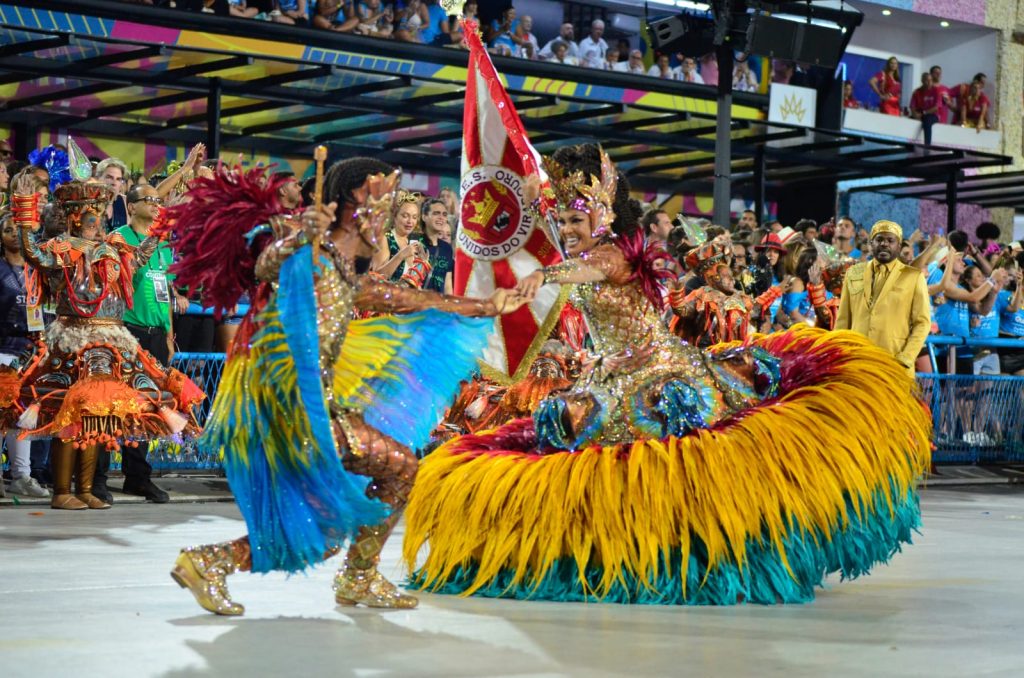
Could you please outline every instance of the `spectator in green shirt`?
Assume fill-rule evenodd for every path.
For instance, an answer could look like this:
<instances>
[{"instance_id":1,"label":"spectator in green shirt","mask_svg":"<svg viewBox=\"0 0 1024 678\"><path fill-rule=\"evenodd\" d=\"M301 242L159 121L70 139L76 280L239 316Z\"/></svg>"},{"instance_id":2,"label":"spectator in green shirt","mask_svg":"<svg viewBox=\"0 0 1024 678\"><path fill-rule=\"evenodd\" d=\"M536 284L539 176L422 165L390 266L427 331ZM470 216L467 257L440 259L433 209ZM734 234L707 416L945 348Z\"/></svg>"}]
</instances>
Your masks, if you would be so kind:
<instances>
[{"instance_id":1,"label":"spectator in green shirt","mask_svg":"<svg viewBox=\"0 0 1024 678\"><path fill-rule=\"evenodd\" d=\"M170 284L174 277L167 272L173 260L170 246L163 242L146 264L138 268L133 279L134 293L132 308L125 312L124 321L126 326L138 340L141 346L164 364L168 364L173 353L170 334L171 322L171 305L174 301L180 313L186 311L188 306L187 299L175 291ZM136 246L149 235L149 231L159 212L162 201L155 188L140 183L130 189L127 195L129 223L115 231L130 245Z\"/></svg>"},{"instance_id":2,"label":"spectator in green shirt","mask_svg":"<svg viewBox=\"0 0 1024 678\"><path fill-rule=\"evenodd\" d=\"M169 244L161 243L146 264L138 268L133 278L134 292L131 309L127 310L123 318L126 327L136 338L143 349L149 352L163 364L168 365L173 352L171 330L171 302L182 313L188 309L188 300L171 287L172 276L167 271L173 259ZM137 246L147 237L163 203L156 189L148 185L139 184L132 187L126 194L129 223L115 231L130 245ZM135 447L125 447L122 452L122 468L125 478L123 491L128 494L143 496L156 503L166 503L169 499L168 494L151 481L152 468L146 459L146 445ZM93 490L99 488L109 497L106 487L106 471L109 466L109 456L104 453L98 461Z\"/></svg>"}]
</instances>

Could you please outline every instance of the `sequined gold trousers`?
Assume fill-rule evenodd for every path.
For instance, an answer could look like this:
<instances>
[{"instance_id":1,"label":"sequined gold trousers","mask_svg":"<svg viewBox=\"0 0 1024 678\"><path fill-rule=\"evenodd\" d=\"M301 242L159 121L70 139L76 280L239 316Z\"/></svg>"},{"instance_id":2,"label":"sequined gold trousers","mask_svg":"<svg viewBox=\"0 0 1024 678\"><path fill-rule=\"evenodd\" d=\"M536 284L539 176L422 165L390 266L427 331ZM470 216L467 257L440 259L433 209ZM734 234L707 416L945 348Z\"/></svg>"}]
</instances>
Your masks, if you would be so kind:
<instances>
[{"instance_id":1,"label":"sequined gold trousers","mask_svg":"<svg viewBox=\"0 0 1024 678\"><path fill-rule=\"evenodd\" d=\"M379 560L379 555L388 537L401 516L414 482L418 466L418 460L412 451L364 422L359 414L348 414L333 420L343 465L349 472L371 478L366 495L379 499L390 506L392 511L388 519L379 525L362 527L349 549L346 560L358 569L373 568ZM226 544L236 571L250 571L252 566L251 549L247 536ZM325 560L336 554L339 549L331 549L323 555Z\"/></svg>"}]
</instances>

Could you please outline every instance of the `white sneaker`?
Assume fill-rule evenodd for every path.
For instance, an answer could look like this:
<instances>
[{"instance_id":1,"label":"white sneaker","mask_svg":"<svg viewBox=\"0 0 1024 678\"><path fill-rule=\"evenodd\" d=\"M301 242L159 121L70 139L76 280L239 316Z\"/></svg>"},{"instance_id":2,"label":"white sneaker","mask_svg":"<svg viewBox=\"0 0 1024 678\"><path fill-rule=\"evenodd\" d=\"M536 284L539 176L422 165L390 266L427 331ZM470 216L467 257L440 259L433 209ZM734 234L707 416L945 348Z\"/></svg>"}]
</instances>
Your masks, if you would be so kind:
<instances>
[{"instance_id":1,"label":"white sneaker","mask_svg":"<svg viewBox=\"0 0 1024 678\"><path fill-rule=\"evenodd\" d=\"M975 432L971 431L966 433L962 436L963 442L969 445L980 447L992 447L997 445L995 440L985 432Z\"/></svg>"},{"instance_id":2,"label":"white sneaker","mask_svg":"<svg viewBox=\"0 0 1024 678\"><path fill-rule=\"evenodd\" d=\"M10 486L10 494L17 495L41 498L50 496L50 491L40 486L34 477L27 476L13 480Z\"/></svg>"}]
</instances>

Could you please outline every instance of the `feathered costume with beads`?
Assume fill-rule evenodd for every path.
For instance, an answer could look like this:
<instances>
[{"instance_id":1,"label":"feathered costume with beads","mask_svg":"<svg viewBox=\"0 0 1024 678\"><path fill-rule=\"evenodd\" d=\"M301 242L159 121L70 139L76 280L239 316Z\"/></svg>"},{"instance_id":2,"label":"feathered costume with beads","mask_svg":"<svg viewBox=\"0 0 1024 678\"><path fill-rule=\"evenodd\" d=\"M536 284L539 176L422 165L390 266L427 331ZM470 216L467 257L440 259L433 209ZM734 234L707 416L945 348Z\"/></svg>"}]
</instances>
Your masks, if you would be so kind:
<instances>
[{"instance_id":1,"label":"feathered costume with beads","mask_svg":"<svg viewBox=\"0 0 1024 678\"><path fill-rule=\"evenodd\" d=\"M423 461L407 508L404 552L413 585L433 592L543 600L667 604L795 603L809 601L831 572L853 579L895 555L920 523L916 486L930 459L930 417L913 393L916 385L901 366L858 334L804 328L701 351L678 340L662 325L657 281L632 239L620 237L617 245L601 245L579 258L545 269L545 281L558 283L579 266L601 271L601 282L574 284L571 298L586 314L602 362L571 391L547 398L530 418L446 442Z\"/></svg>"},{"instance_id":2,"label":"feathered costume with beads","mask_svg":"<svg viewBox=\"0 0 1024 678\"><path fill-rule=\"evenodd\" d=\"M164 366L142 348L121 321L124 311L132 306L134 270L151 256L159 243L156 237L145 238L138 248L130 246L119 234L110 233L98 241L77 237L84 219L99 227L99 213L109 198L109 189L102 183L70 181L56 188L54 194L67 216L69 233L38 243L33 234L39 227L38 196L14 196L15 221L20 224L23 252L48 297L53 300L58 314L26 360L16 380L10 377L0 380L0 405L6 405L8 423L15 419L25 438L58 438L83 449L98 443L113 451L123 444L135 445L144 440L198 435L199 429L192 408L204 399L204 393L180 371Z\"/></svg>"},{"instance_id":3,"label":"feathered costume with beads","mask_svg":"<svg viewBox=\"0 0 1024 678\"><path fill-rule=\"evenodd\" d=\"M331 283L331 272L339 269L323 250L314 254L312 246L293 239L295 229L281 218L276 196L279 183L259 170L229 172L221 167L213 178L196 180L189 194L192 201L170 212L181 262L173 267L179 284L203 290L204 303L219 313L234 306L242 292L249 291L253 302L228 353L219 389L199 445L221 455L232 491L247 523L252 571L297 571L320 562L362 526L382 523L390 511L382 501L365 496L369 477L346 471L339 456L337 429L345 425L339 412L358 412L363 421L414 448L424 445L441 412L474 362L494 321L466 318L435 310L352 321L358 294L353 286ZM272 276L262 272L268 253L282 258L271 267ZM389 284L386 296L401 298L399 289ZM433 347L444 341L448 350L441 356Z\"/></svg>"}]
</instances>

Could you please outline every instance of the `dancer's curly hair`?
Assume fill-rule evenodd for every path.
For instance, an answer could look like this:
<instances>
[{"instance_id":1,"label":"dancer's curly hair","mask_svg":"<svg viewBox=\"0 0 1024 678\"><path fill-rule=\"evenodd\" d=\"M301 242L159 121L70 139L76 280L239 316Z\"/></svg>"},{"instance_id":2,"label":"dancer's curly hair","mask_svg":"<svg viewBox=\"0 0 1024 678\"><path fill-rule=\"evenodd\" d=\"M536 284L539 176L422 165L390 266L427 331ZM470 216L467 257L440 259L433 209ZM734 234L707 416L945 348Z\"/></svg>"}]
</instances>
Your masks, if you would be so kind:
<instances>
[{"instance_id":1,"label":"dancer's curly hair","mask_svg":"<svg viewBox=\"0 0 1024 678\"><path fill-rule=\"evenodd\" d=\"M327 171L324 178L324 203L337 202L339 209L346 203L354 203L353 192L364 184L368 176L380 173L387 175L393 172L394 168L387 163L373 158L365 157L354 157L336 162Z\"/></svg>"},{"instance_id":2,"label":"dancer's curly hair","mask_svg":"<svg viewBox=\"0 0 1024 678\"><path fill-rule=\"evenodd\" d=\"M563 167L567 174L581 169L587 178L591 175L601 177L601 162L600 147L594 143L559 147L552 156L553 160ZM614 233L622 235L629 234L638 229L643 211L641 204L635 199L630 198L628 181L622 172L617 172L618 177L616 192L612 207L616 217L611 226Z\"/></svg>"},{"instance_id":3,"label":"dancer's curly hair","mask_svg":"<svg viewBox=\"0 0 1024 678\"><path fill-rule=\"evenodd\" d=\"M810 283L809 272L810 268L817 262L819 255L817 248L812 245L805 245L799 252L796 261L794 275L802 280L806 284Z\"/></svg>"}]
</instances>

